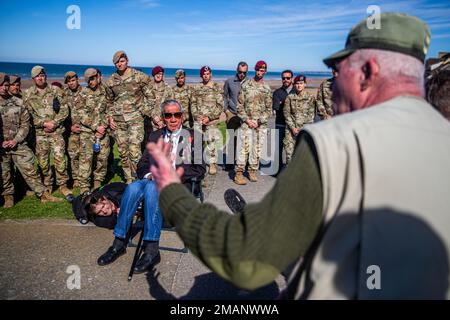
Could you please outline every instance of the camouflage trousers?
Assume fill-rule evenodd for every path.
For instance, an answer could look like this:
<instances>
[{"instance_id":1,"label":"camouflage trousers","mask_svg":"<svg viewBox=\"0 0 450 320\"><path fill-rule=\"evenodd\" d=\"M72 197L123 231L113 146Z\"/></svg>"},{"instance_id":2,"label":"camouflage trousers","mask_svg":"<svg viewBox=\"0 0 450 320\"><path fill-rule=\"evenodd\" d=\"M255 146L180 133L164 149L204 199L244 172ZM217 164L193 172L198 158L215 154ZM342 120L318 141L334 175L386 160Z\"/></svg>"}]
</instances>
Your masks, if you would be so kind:
<instances>
[{"instance_id":1,"label":"camouflage trousers","mask_svg":"<svg viewBox=\"0 0 450 320\"><path fill-rule=\"evenodd\" d=\"M121 161L125 179L128 181L133 181L137 168L137 164L141 157L141 146L144 136L144 124L142 118L141 120L137 120L125 122L120 122L116 121L117 129L113 132L114 138L117 143L119 154Z\"/></svg>"},{"instance_id":2,"label":"camouflage trousers","mask_svg":"<svg viewBox=\"0 0 450 320\"><path fill-rule=\"evenodd\" d=\"M259 160L261 156L262 147L265 142L267 134L267 126L261 126L257 129L253 129L249 128L245 123L238 129L237 140L236 163L236 171L244 171L248 160L249 166L248 165L249 170L255 171L259 169Z\"/></svg>"},{"instance_id":3,"label":"camouflage trousers","mask_svg":"<svg viewBox=\"0 0 450 320\"><path fill-rule=\"evenodd\" d=\"M81 144L79 160L79 182L80 188L90 188L90 178L94 164L97 164L93 173L95 181L103 182L107 172L108 157L110 152L110 141L108 133L100 140L100 149L99 153L94 153L93 149L93 145L95 142L95 134L83 132L80 135L80 144Z\"/></svg>"},{"instance_id":4,"label":"camouflage trousers","mask_svg":"<svg viewBox=\"0 0 450 320\"><path fill-rule=\"evenodd\" d=\"M65 142L62 134L58 132L53 133L44 135L36 135L36 156L44 177L44 186L48 188L52 187L53 181L50 164L50 154L53 153L55 172L56 170L56 184L59 186L67 184L68 178L65 154Z\"/></svg>"},{"instance_id":5,"label":"camouflage trousers","mask_svg":"<svg viewBox=\"0 0 450 320\"><path fill-rule=\"evenodd\" d=\"M291 160L294 152L296 140L297 137L293 135L291 130L286 127L285 134L285 136L283 140L283 144L286 154L286 164L288 164Z\"/></svg>"},{"instance_id":6,"label":"camouflage trousers","mask_svg":"<svg viewBox=\"0 0 450 320\"><path fill-rule=\"evenodd\" d=\"M204 157L206 164L218 164L218 150L222 148L223 146L222 136L219 129L218 129L217 125L203 126L198 123L194 123L194 130L199 131L197 132L202 132L203 136L203 141L205 142Z\"/></svg>"},{"instance_id":7,"label":"camouflage trousers","mask_svg":"<svg viewBox=\"0 0 450 320\"><path fill-rule=\"evenodd\" d=\"M67 150L70 161L71 167L71 171L72 179L75 181L79 180L79 157L81 150L80 138L80 134L72 133L71 133L69 138L68 141L68 145Z\"/></svg>"},{"instance_id":8,"label":"camouflage trousers","mask_svg":"<svg viewBox=\"0 0 450 320\"><path fill-rule=\"evenodd\" d=\"M1 171L2 183L2 195L13 195L14 193L13 175L12 164L18 169L24 178L25 181L34 192L39 196L43 194L45 190L35 166L35 156L29 147L25 144L20 144L13 149L7 151L3 149L0 152Z\"/></svg>"}]
</instances>

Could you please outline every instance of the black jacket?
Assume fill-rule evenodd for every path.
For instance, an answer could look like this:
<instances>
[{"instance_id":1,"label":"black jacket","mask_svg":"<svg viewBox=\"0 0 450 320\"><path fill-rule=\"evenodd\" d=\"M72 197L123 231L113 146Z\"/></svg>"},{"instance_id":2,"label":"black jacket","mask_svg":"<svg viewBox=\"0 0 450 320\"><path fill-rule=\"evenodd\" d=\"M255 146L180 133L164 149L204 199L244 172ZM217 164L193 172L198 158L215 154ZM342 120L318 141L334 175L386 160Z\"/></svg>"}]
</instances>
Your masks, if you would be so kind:
<instances>
[{"instance_id":1,"label":"black jacket","mask_svg":"<svg viewBox=\"0 0 450 320\"><path fill-rule=\"evenodd\" d=\"M180 136L178 147L178 154L181 159L185 159L182 154L190 149L190 163L181 163L176 165L176 168L183 167L184 171L184 175L180 178L183 184L190 189L192 178L196 178L201 181L204 177L206 172L206 167L202 159L202 154L201 141L197 143L194 142L194 130L183 128L182 134ZM146 174L150 172L151 165L155 165L155 162L146 149L137 166L137 175L139 179L143 179ZM149 136L147 142L156 142L166 133L165 128L152 132ZM196 157L202 162L199 164L194 164ZM199 144L200 148L196 152L195 147L196 144ZM201 137L200 133L198 136Z\"/></svg>"},{"instance_id":2,"label":"black jacket","mask_svg":"<svg viewBox=\"0 0 450 320\"><path fill-rule=\"evenodd\" d=\"M283 87L279 87L281 88L276 89L273 94L273 110L275 110L276 114L276 124L285 125L285 120L284 113L283 113L285 101L288 95L288 94L292 93L294 89L293 89L288 93Z\"/></svg>"},{"instance_id":3,"label":"black jacket","mask_svg":"<svg viewBox=\"0 0 450 320\"><path fill-rule=\"evenodd\" d=\"M127 184L120 182L116 182L104 186L104 187L95 190L91 193L83 194L75 198L72 204L72 209L75 216L77 220L81 222L84 218L87 224L87 221L92 221L96 225L100 227L104 227L109 229L113 229L116 223L117 215L108 216L104 217L88 215L88 207L90 203L95 202L103 196L114 203L118 207L120 207L121 198L127 186Z\"/></svg>"}]
</instances>

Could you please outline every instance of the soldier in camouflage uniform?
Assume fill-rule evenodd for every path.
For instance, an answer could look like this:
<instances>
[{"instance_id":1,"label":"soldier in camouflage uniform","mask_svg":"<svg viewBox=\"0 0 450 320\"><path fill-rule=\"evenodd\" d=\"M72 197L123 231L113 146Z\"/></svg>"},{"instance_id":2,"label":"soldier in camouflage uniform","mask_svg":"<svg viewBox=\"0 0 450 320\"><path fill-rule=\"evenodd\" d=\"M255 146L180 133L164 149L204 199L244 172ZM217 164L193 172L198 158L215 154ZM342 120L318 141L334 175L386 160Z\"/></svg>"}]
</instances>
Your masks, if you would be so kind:
<instances>
[{"instance_id":1,"label":"soldier in camouflage uniform","mask_svg":"<svg viewBox=\"0 0 450 320\"><path fill-rule=\"evenodd\" d=\"M74 182L73 187L79 187L79 156L81 144L80 142L81 124L80 125L81 118L85 112L85 103L81 95L82 88L79 84L78 75L72 71L68 71L64 77L64 83L68 86L63 90L66 97L70 115L70 132L67 150L70 161L72 178Z\"/></svg>"},{"instance_id":2,"label":"soldier in camouflage uniform","mask_svg":"<svg viewBox=\"0 0 450 320\"><path fill-rule=\"evenodd\" d=\"M425 84L426 92L426 98L446 119L450 121L450 52L440 53L439 61L431 66L428 62L425 74L426 86Z\"/></svg>"},{"instance_id":3,"label":"soldier in camouflage uniform","mask_svg":"<svg viewBox=\"0 0 450 320\"><path fill-rule=\"evenodd\" d=\"M124 51L117 51L112 58L117 70L106 83L108 103L107 112L112 133L117 143L126 182L130 184L133 180L136 172L137 164L141 156L141 146L144 136L144 126L143 115L151 117L154 106L150 84L151 80L148 76L143 73L128 66L128 57Z\"/></svg>"},{"instance_id":4,"label":"soldier in camouflage uniform","mask_svg":"<svg viewBox=\"0 0 450 320\"><path fill-rule=\"evenodd\" d=\"M31 75L35 85L26 90L24 94L24 104L32 116L34 125L36 130L36 156L44 177L44 185L50 191L54 182L50 168L50 154L53 153L54 163L56 174L56 183L59 187L60 192L68 199L73 196L71 191L67 186L68 178L65 154L65 144L63 136L64 129L63 124L64 120L68 117L69 111L66 99L63 92L48 85L46 81L46 74L44 68L40 66L36 66L32 68Z\"/></svg>"},{"instance_id":5,"label":"soldier in camouflage uniform","mask_svg":"<svg viewBox=\"0 0 450 320\"><path fill-rule=\"evenodd\" d=\"M192 94L192 90L190 86L186 84L186 80L185 71L181 69L176 71L175 76L176 84L172 88L174 95L174 99L178 101L183 107L186 111L184 114L185 118L183 122L183 126L189 128L193 127L193 122L191 106Z\"/></svg>"},{"instance_id":6,"label":"soldier in camouflage uniform","mask_svg":"<svg viewBox=\"0 0 450 320\"><path fill-rule=\"evenodd\" d=\"M332 98L332 89L335 79L337 75L337 71L332 69L333 77L328 79L327 79L320 84L317 94L316 101L317 114L319 115L322 120L331 118L334 114Z\"/></svg>"},{"instance_id":7,"label":"soldier in camouflage uniform","mask_svg":"<svg viewBox=\"0 0 450 320\"><path fill-rule=\"evenodd\" d=\"M315 98L305 90L306 82L306 77L303 75L297 75L294 80L294 93L290 93L286 99L283 112L285 117L286 125L285 136L283 141L286 154L286 161L287 165L291 161L295 146L296 138L305 124L313 123L315 110Z\"/></svg>"},{"instance_id":8,"label":"soldier in camouflage uniform","mask_svg":"<svg viewBox=\"0 0 450 320\"><path fill-rule=\"evenodd\" d=\"M161 66L157 66L152 69L152 74L154 81L150 85L152 92L152 97L154 106L152 114L152 123L154 131L160 129L164 127L164 123L161 117L161 111L160 107L162 102L166 100L174 98L173 92L171 87L164 82L164 70Z\"/></svg>"},{"instance_id":9,"label":"soldier in camouflage uniform","mask_svg":"<svg viewBox=\"0 0 450 320\"><path fill-rule=\"evenodd\" d=\"M267 70L267 64L263 61L258 61L255 66L255 77L246 81L242 84L238 100L237 111L238 115L243 121L242 125L238 130L238 136L235 183L241 185L247 184L243 174L248 158L249 166L249 179L253 182L257 182L257 171L259 167L259 161L263 144L267 134L267 126L268 120L272 113L272 92L269 86L262 80Z\"/></svg>"},{"instance_id":10,"label":"soldier in camouflage uniform","mask_svg":"<svg viewBox=\"0 0 450 320\"><path fill-rule=\"evenodd\" d=\"M105 91L99 85L97 69L89 68L84 72L85 80L88 85L87 88L84 88L81 94L85 103L85 109L81 117L80 150L80 158L79 162L80 168L79 172L80 184L80 194L90 190L90 178L94 162L96 159L96 167L93 173L94 179L94 189L99 188L104 180L107 172L107 164L110 148L109 135L107 131L109 120L106 115L107 107L107 100ZM93 145L98 140L100 147L99 152L94 154Z\"/></svg>"},{"instance_id":11,"label":"soldier in camouflage uniform","mask_svg":"<svg viewBox=\"0 0 450 320\"><path fill-rule=\"evenodd\" d=\"M212 73L210 67L205 66L200 69L200 75L203 81L192 89L192 97L191 106L192 116L194 120L194 129L204 133L206 163L209 164L209 174L213 175L217 173L218 150L222 145L222 138L218 126L219 118L224 108L223 95L223 87L219 84L212 81L211 78Z\"/></svg>"},{"instance_id":12,"label":"soldier in camouflage uniform","mask_svg":"<svg viewBox=\"0 0 450 320\"><path fill-rule=\"evenodd\" d=\"M13 175L11 171L13 163L24 177L25 181L31 188L36 195L41 198L41 202L59 202L63 200L51 196L45 189L35 168L35 158L33 152L28 147L25 140L30 126L30 120L28 111L23 105L23 100L9 94L9 77L3 73L0 73L0 113L1 117L0 138L0 154L2 185L2 194L5 200L4 208L11 208L14 204L14 192Z\"/></svg>"}]
</instances>

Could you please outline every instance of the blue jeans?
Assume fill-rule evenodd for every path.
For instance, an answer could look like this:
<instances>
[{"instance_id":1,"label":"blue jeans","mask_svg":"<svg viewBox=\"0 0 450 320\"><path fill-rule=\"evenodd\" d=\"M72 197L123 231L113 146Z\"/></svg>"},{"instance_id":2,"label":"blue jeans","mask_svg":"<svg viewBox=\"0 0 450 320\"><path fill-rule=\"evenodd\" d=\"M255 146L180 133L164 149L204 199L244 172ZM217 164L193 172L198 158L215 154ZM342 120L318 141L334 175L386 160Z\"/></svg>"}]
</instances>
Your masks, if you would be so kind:
<instances>
[{"instance_id":1,"label":"blue jeans","mask_svg":"<svg viewBox=\"0 0 450 320\"><path fill-rule=\"evenodd\" d=\"M143 198L145 220L144 221L144 233L143 240L150 241L159 241L163 222L158 203L158 194L155 182L147 179L143 179L135 181L126 187L121 200L120 210L114 231L114 235L119 238L125 239L133 219L135 212Z\"/></svg>"}]
</instances>

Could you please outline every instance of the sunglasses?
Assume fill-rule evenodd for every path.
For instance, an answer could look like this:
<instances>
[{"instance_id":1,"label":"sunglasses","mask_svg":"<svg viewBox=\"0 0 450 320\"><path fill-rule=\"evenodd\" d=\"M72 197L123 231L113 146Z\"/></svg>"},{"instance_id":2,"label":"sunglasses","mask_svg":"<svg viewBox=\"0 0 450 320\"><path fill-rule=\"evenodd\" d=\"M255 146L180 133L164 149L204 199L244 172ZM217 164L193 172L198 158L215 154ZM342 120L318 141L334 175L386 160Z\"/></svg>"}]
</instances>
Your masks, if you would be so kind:
<instances>
[{"instance_id":1,"label":"sunglasses","mask_svg":"<svg viewBox=\"0 0 450 320\"><path fill-rule=\"evenodd\" d=\"M166 120L173 118L171 117L175 117L177 119L181 119L181 118L183 114L182 112L177 112L175 113L164 113L164 119L168 119Z\"/></svg>"},{"instance_id":2,"label":"sunglasses","mask_svg":"<svg viewBox=\"0 0 450 320\"><path fill-rule=\"evenodd\" d=\"M292 77L282 77L282 80L288 80L292 79Z\"/></svg>"},{"instance_id":3,"label":"sunglasses","mask_svg":"<svg viewBox=\"0 0 450 320\"><path fill-rule=\"evenodd\" d=\"M238 71L238 74L247 74L247 72L242 71Z\"/></svg>"}]
</instances>

